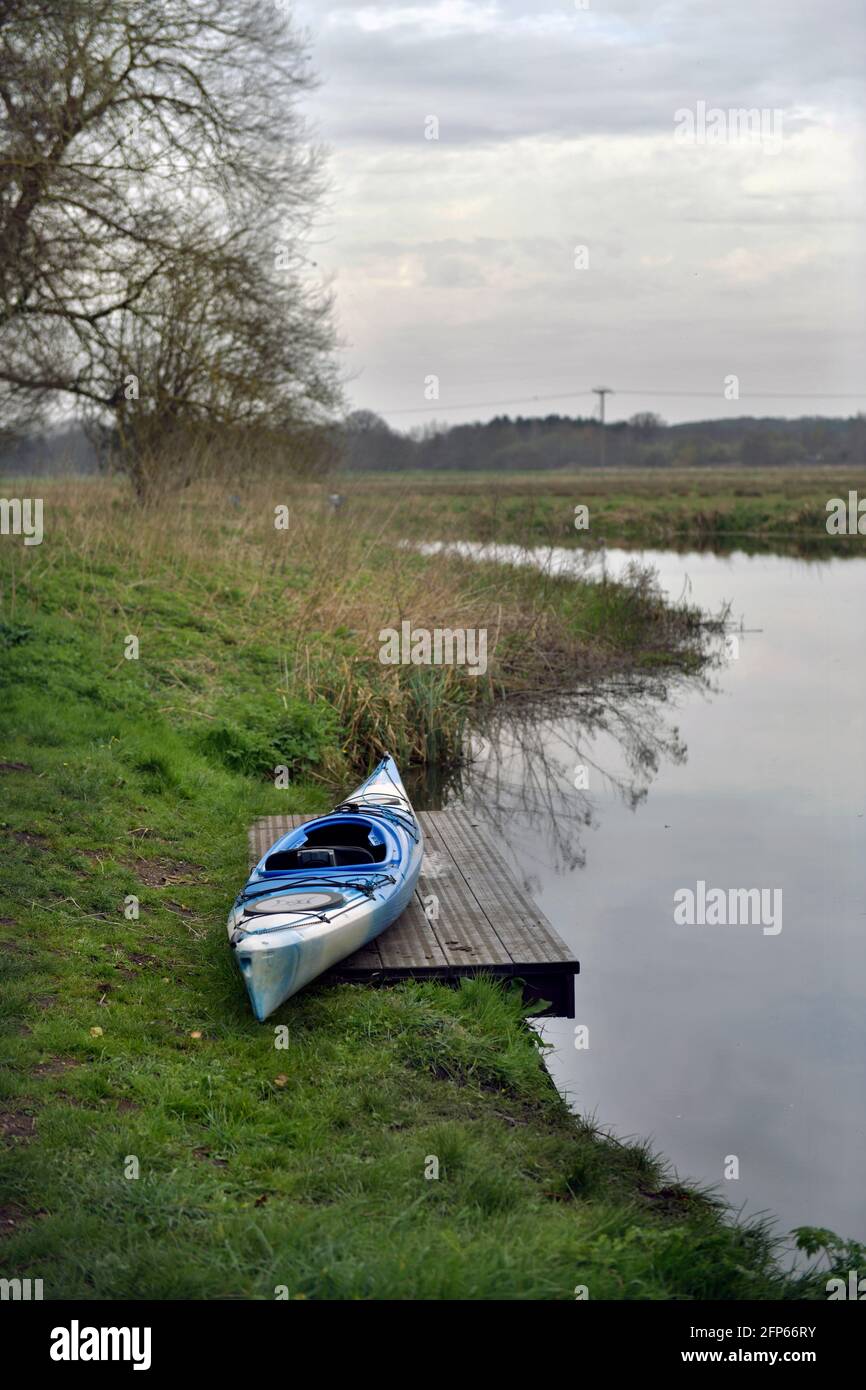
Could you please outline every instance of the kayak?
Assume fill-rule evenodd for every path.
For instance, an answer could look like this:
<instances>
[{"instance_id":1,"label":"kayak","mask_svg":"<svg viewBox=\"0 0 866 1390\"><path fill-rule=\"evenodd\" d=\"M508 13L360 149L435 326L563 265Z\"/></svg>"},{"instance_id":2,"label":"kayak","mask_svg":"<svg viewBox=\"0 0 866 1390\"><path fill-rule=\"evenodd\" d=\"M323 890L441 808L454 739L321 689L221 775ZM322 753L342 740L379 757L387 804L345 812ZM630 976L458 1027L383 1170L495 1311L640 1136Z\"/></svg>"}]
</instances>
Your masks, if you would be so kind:
<instances>
[{"instance_id":1,"label":"kayak","mask_svg":"<svg viewBox=\"0 0 866 1390\"><path fill-rule=\"evenodd\" d=\"M387 755L355 792L329 814L299 826L273 843L253 870L228 916L228 935L256 1017L261 1022L308 983L383 932L406 908L415 892L423 855L423 833L392 758Z\"/></svg>"}]
</instances>

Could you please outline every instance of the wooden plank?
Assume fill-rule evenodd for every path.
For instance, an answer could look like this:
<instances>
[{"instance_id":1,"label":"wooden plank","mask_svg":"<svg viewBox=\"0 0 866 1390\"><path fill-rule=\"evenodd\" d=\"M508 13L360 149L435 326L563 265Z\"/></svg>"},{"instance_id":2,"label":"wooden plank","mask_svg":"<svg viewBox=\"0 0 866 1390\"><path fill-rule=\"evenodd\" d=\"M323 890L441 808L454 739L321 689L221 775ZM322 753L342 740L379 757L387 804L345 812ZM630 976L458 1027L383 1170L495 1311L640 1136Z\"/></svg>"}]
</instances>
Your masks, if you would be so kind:
<instances>
[{"instance_id":1,"label":"wooden plank","mask_svg":"<svg viewBox=\"0 0 866 1390\"><path fill-rule=\"evenodd\" d=\"M567 945L556 935L543 915L526 896L490 841L464 810L455 808L440 823L442 837L450 848L472 894L485 912L513 958L523 963L544 963L555 960L571 964L572 958Z\"/></svg>"},{"instance_id":2,"label":"wooden plank","mask_svg":"<svg viewBox=\"0 0 866 1390\"><path fill-rule=\"evenodd\" d=\"M460 827L465 837L480 849L484 860L497 870L506 879L513 900L520 903L523 909L546 925L548 929L552 929L537 905L522 887L496 845L491 828L485 827L478 817L469 813L465 807L455 807L450 810L445 820L445 828Z\"/></svg>"},{"instance_id":3,"label":"wooden plank","mask_svg":"<svg viewBox=\"0 0 866 1390\"><path fill-rule=\"evenodd\" d=\"M310 818L298 815L278 815L260 818L253 823L248 838L249 861L251 868L255 866L271 846L291 830Z\"/></svg>"},{"instance_id":4,"label":"wooden plank","mask_svg":"<svg viewBox=\"0 0 866 1390\"><path fill-rule=\"evenodd\" d=\"M480 869L493 886L500 882L507 886L509 903L516 905L534 922L539 923L544 931L552 933L553 929L537 905L523 889L496 844L491 831L463 807L450 808L442 824L442 832L461 866L470 862L474 870Z\"/></svg>"},{"instance_id":5,"label":"wooden plank","mask_svg":"<svg viewBox=\"0 0 866 1390\"><path fill-rule=\"evenodd\" d=\"M426 915L421 901L417 893L407 908L396 922L377 938L384 969L407 970L447 969L448 962L435 933L433 926Z\"/></svg>"},{"instance_id":6,"label":"wooden plank","mask_svg":"<svg viewBox=\"0 0 866 1390\"><path fill-rule=\"evenodd\" d=\"M512 965L513 958L475 895L466 891L466 881L440 831L441 821L432 817L430 813L420 813L425 836L425 860L429 852L436 857L438 872L430 878L423 870L419 880L419 890L424 897L434 893L439 902L439 919L435 926L437 938L450 965Z\"/></svg>"},{"instance_id":7,"label":"wooden plank","mask_svg":"<svg viewBox=\"0 0 866 1390\"><path fill-rule=\"evenodd\" d=\"M351 966L352 970L364 976L383 972L385 968L383 964L379 947L379 939L377 938L367 944L340 963L340 967Z\"/></svg>"}]
</instances>

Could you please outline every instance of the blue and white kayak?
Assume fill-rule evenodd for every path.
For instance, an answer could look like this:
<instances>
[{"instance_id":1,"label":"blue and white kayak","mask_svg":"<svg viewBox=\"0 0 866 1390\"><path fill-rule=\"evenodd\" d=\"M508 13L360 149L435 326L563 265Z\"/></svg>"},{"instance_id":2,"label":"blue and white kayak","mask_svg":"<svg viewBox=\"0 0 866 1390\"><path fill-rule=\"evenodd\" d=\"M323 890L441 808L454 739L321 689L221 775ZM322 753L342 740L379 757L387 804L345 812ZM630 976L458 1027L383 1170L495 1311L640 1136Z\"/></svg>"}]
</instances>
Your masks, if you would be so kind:
<instances>
[{"instance_id":1,"label":"blue and white kayak","mask_svg":"<svg viewBox=\"0 0 866 1390\"><path fill-rule=\"evenodd\" d=\"M324 817L303 824L274 843L257 864L228 916L228 933L256 1018L262 1022L280 1005L316 977L379 935L405 910L415 890L423 856L423 833L392 758L387 756L349 798Z\"/></svg>"}]
</instances>

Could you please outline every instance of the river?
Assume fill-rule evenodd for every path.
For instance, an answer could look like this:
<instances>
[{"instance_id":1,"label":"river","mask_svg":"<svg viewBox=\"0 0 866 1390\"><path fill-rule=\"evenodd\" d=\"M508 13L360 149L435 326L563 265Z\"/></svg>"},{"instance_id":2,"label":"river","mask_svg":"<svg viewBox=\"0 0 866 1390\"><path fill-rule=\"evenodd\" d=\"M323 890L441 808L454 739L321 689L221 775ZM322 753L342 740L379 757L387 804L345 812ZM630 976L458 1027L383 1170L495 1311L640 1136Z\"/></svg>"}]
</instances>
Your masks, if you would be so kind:
<instances>
[{"instance_id":1,"label":"river","mask_svg":"<svg viewBox=\"0 0 866 1390\"><path fill-rule=\"evenodd\" d=\"M603 563L613 575L636 559L655 568L664 591L716 613L726 601L739 628L718 641L717 660L705 678L624 687L553 710L501 716L475 744L461 795L504 843L529 892L581 960L575 1019L543 1021L550 1073L571 1104L620 1136L650 1137L682 1178L714 1186L738 1208L774 1215L781 1233L801 1224L825 1225L848 1237L866 1238L866 575L866 559L800 560L777 555L607 551ZM714 889L767 889L762 919L736 925L684 925L674 919L674 894ZM581 568L580 551L536 552L531 561Z\"/></svg>"}]
</instances>

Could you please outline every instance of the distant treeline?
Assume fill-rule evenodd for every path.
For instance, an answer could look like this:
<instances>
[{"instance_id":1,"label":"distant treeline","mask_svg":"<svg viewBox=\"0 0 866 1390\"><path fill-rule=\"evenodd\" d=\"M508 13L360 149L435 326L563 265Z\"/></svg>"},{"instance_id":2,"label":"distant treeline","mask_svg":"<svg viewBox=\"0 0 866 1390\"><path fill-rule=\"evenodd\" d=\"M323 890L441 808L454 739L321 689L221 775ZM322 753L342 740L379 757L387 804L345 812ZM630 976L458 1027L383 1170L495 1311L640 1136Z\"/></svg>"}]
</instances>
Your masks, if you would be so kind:
<instances>
[{"instance_id":1,"label":"distant treeline","mask_svg":"<svg viewBox=\"0 0 866 1390\"><path fill-rule=\"evenodd\" d=\"M320 457L323 466L352 471L392 471L417 469L514 471L587 468L601 465L601 427L596 419L553 415L542 418L498 417L486 423L425 426L407 433L395 431L377 414L357 410L341 424L322 430ZM860 464L866 462L866 414L845 419L814 417L794 419L744 417L668 425L657 416L648 414L605 426L605 466L654 468L727 465L748 467ZM36 476L68 472L79 474L99 471L100 459L82 427L72 424L39 436L0 443L0 473Z\"/></svg>"},{"instance_id":2,"label":"distant treeline","mask_svg":"<svg viewBox=\"0 0 866 1390\"><path fill-rule=\"evenodd\" d=\"M354 471L424 469L505 471L586 468L602 464L601 427L596 419L555 415L539 418L499 416L486 423L426 426L408 433L395 432L380 416L361 410L349 416L341 432L342 467ZM733 465L749 467L857 463L866 460L866 414L846 419L806 417L793 420L749 417L669 425L655 415L647 413L605 427L604 458L605 465L652 468Z\"/></svg>"}]
</instances>

